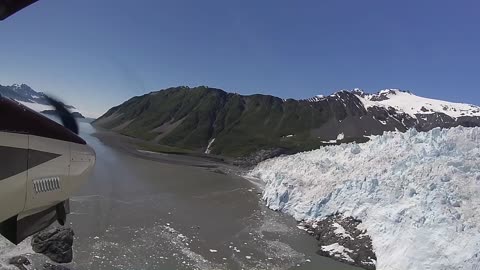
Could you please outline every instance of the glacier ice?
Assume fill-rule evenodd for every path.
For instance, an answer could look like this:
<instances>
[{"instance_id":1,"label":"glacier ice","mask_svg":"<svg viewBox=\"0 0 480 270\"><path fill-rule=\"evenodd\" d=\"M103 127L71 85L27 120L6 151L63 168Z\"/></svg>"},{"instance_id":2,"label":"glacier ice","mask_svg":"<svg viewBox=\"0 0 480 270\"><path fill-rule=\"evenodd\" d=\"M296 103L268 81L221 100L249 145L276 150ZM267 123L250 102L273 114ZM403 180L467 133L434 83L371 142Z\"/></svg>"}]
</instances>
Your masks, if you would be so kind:
<instances>
[{"instance_id":1,"label":"glacier ice","mask_svg":"<svg viewBox=\"0 0 480 270\"><path fill-rule=\"evenodd\" d=\"M265 183L263 198L270 208L288 213L298 220L320 220L333 213L342 213L362 220L361 228L366 229L371 237L377 258L377 269L480 269L480 128L468 128L458 127L450 129L434 129L423 134L411 129L405 133L388 132L363 144L344 144L267 160L257 165L247 176L262 179Z\"/></svg>"},{"instance_id":2,"label":"glacier ice","mask_svg":"<svg viewBox=\"0 0 480 270\"><path fill-rule=\"evenodd\" d=\"M337 256L345 259L352 262L354 261L349 255L349 253L352 253L353 251L348 249L337 243L336 243L326 246L321 246L321 249L324 251L331 253L335 257Z\"/></svg>"}]
</instances>

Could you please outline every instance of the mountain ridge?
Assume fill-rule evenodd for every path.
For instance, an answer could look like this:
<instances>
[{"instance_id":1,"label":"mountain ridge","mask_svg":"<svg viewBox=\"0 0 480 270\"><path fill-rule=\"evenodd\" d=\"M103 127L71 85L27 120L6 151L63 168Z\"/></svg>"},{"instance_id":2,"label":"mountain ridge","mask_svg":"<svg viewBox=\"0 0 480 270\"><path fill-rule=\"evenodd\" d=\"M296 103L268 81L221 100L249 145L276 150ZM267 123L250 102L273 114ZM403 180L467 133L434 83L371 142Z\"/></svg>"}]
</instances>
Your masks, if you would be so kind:
<instances>
[{"instance_id":1,"label":"mountain ridge","mask_svg":"<svg viewBox=\"0 0 480 270\"><path fill-rule=\"evenodd\" d=\"M161 144L214 154L237 157L247 156L264 149L283 149L279 153L291 153L313 149L327 144L349 142L364 142L369 140L369 136L382 134L386 131L397 131L404 132L412 127L420 131L427 131L435 127L480 126L480 110L478 106L447 102L418 97L409 92L393 89L384 90L374 94L367 94L359 89L348 91L342 90L330 95L301 100L287 99L262 94L244 95L226 92L220 89L201 86L199 87L172 87L132 98L117 106L113 107L95 121L94 124L126 135L139 138ZM402 100L407 95L417 105L424 101L425 112L414 106L409 111ZM448 104L443 112L441 104Z\"/></svg>"},{"instance_id":2,"label":"mountain ridge","mask_svg":"<svg viewBox=\"0 0 480 270\"><path fill-rule=\"evenodd\" d=\"M46 94L43 92L35 90L26 84L13 84L9 86L0 84L0 95L14 100L38 112L47 111L52 110L52 107L46 97ZM74 106L70 105L64 104L66 108L74 112L79 112Z\"/></svg>"},{"instance_id":3,"label":"mountain ridge","mask_svg":"<svg viewBox=\"0 0 480 270\"><path fill-rule=\"evenodd\" d=\"M41 111L40 113L50 115L57 115L57 111L53 110L43 110L45 111ZM76 111L71 113L74 118L80 118L84 119L85 117L80 113Z\"/></svg>"}]
</instances>

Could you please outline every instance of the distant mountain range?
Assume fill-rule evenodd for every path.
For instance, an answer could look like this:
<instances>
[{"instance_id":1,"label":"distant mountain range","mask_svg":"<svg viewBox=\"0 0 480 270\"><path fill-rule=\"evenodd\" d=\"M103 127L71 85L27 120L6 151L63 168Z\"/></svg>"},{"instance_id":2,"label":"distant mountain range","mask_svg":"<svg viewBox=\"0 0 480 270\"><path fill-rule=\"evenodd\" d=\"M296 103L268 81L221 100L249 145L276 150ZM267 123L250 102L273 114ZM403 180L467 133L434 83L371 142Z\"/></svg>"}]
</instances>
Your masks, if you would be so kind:
<instances>
[{"instance_id":1,"label":"distant mountain range","mask_svg":"<svg viewBox=\"0 0 480 270\"><path fill-rule=\"evenodd\" d=\"M120 133L165 145L197 151L234 157L244 157L260 151L273 150L276 154L283 153L287 154L317 148L323 145L355 141L364 142L369 140L369 136L382 134L386 131L397 131L404 132L412 127L420 131L427 131L437 127L447 128L457 126L480 126L480 107L472 105L429 99L417 96L409 92L396 89L383 90L375 94L368 94L359 89L339 91L329 96L318 96L305 100L284 99L267 95L252 95L246 96L202 86L193 88L183 87L176 87L154 92L141 96L134 97L120 105L112 108L94 122L94 124Z\"/></svg>"},{"instance_id":2,"label":"distant mountain range","mask_svg":"<svg viewBox=\"0 0 480 270\"><path fill-rule=\"evenodd\" d=\"M54 110L44 110L40 112L43 114L52 115L57 115L57 112ZM72 111L74 112L71 112L72 116L75 118L85 118L82 114L76 111Z\"/></svg>"},{"instance_id":3,"label":"distant mountain range","mask_svg":"<svg viewBox=\"0 0 480 270\"><path fill-rule=\"evenodd\" d=\"M52 114L54 108L50 105L43 92L38 92L34 90L29 86L25 84L14 84L10 86L6 86L0 85L0 96L6 97L15 100L24 105L38 112ZM84 118L78 110L74 107L70 105L65 105L68 109L75 113L75 117Z\"/></svg>"}]
</instances>

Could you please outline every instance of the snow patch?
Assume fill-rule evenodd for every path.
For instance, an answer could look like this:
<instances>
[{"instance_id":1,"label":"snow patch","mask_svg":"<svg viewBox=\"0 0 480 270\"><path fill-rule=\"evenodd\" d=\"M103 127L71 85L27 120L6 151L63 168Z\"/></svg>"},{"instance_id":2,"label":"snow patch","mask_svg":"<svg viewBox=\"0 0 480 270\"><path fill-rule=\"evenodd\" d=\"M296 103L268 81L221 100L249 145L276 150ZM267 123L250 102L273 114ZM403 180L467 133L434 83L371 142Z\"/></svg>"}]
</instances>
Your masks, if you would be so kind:
<instances>
[{"instance_id":1,"label":"snow patch","mask_svg":"<svg viewBox=\"0 0 480 270\"><path fill-rule=\"evenodd\" d=\"M150 154L161 155L166 155L168 154L151 151L138 149L137 149L138 152L146 154Z\"/></svg>"},{"instance_id":2,"label":"snow patch","mask_svg":"<svg viewBox=\"0 0 480 270\"><path fill-rule=\"evenodd\" d=\"M54 107L49 105L42 104L31 102L27 102L15 100L17 102L37 112L41 112L45 110L54 110ZM80 112L75 108L71 109L68 110L71 112Z\"/></svg>"},{"instance_id":3,"label":"snow patch","mask_svg":"<svg viewBox=\"0 0 480 270\"><path fill-rule=\"evenodd\" d=\"M480 107L473 105L461 103L456 103L417 96L409 92L403 91L396 89L385 89L376 94L371 95L357 96L367 109L375 106L387 108L392 107L398 111L406 113L415 118L417 114L422 114L443 113L451 117L456 118L463 116L480 116ZM380 100L377 100L379 97L384 97Z\"/></svg>"},{"instance_id":4,"label":"snow patch","mask_svg":"<svg viewBox=\"0 0 480 270\"><path fill-rule=\"evenodd\" d=\"M321 250L325 252L328 252L331 256L336 257L338 257L342 259L350 262L354 262L354 260L350 257L349 253L352 253L353 251L349 249L344 247L341 245L337 243L332 244L327 246L321 246Z\"/></svg>"},{"instance_id":5,"label":"snow patch","mask_svg":"<svg viewBox=\"0 0 480 270\"><path fill-rule=\"evenodd\" d=\"M335 138L334 140L324 141L320 141L323 143L337 143L337 141Z\"/></svg>"},{"instance_id":6,"label":"snow patch","mask_svg":"<svg viewBox=\"0 0 480 270\"><path fill-rule=\"evenodd\" d=\"M27 107L37 112L40 112L46 110L51 110L55 109L51 106L42 104L29 102L20 101L16 101Z\"/></svg>"},{"instance_id":7,"label":"snow patch","mask_svg":"<svg viewBox=\"0 0 480 270\"><path fill-rule=\"evenodd\" d=\"M212 149L210 149L215 140L215 138L214 138L210 140L207 147L205 151L205 154L210 154L211 150Z\"/></svg>"},{"instance_id":8,"label":"snow patch","mask_svg":"<svg viewBox=\"0 0 480 270\"><path fill-rule=\"evenodd\" d=\"M354 239L351 235L347 233L343 227L339 224L335 222L331 225L335 228L334 233L344 238L349 238L353 240Z\"/></svg>"},{"instance_id":9,"label":"snow patch","mask_svg":"<svg viewBox=\"0 0 480 270\"><path fill-rule=\"evenodd\" d=\"M310 101L308 102L317 102L325 99L325 96L323 95L317 95L315 96L306 100Z\"/></svg>"}]
</instances>

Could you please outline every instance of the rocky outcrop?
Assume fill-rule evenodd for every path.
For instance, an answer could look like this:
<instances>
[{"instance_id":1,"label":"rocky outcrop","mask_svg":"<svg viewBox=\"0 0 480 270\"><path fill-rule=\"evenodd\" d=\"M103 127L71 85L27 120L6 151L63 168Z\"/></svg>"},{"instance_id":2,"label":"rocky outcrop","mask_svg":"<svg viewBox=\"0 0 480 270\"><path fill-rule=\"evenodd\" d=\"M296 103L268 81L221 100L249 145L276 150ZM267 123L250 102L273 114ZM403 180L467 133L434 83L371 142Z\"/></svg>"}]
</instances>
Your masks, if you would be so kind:
<instances>
[{"instance_id":1,"label":"rocky outcrop","mask_svg":"<svg viewBox=\"0 0 480 270\"><path fill-rule=\"evenodd\" d=\"M336 214L328 217L320 221L312 223L307 223L303 222L299 224L299 228L303 229L316 238L319 242L319 249L318 254L346 263L369 270L375 270L376 256L373 251L372 240L365 230L361 230L357 227L361 224L361 221L352 217L343 217L342 215Z\"/></svg>"},{"instance_id":2,"label":"rocky outcrop","mask_svg":"<svg viewBox=\"0 0 480 270\"><path fill-rule=\"evenodd\" d=\"M58 228L52 228L52 229L43 231L33 236L32 241L32 247L35 252L43 254L49 258L53 261L59 263L68 263L72 261L73 255L73 248L72 250L74 231L70 228L60 227Z\"/></svg>"},{"instance_id":3,"label":"rocky outcrop","mask_svg":"<svg viewBox=\"0 0 480 270\"><path fill-rule=\"evenodd\" d=\"M9 264L12 265L16 266L18 269L23 270L27 270L26 266L32 265L31 264L31 262L24 256L16 256L9 259Z\"/></svg>"},{"instance_id":4,"label":"rocky outcrop","mask_svg":"<svg viewBox=\"0 0 480 270\"><path fill-rule=\"evenodd\" d=\"M275 149L262 149L255 152L245 157L236 159L233 163L238 166L247 167L253 166L267 159L276 157L287 153L285 149L277 148L273 148Z\"/></svg>"}]
</instances>

